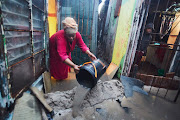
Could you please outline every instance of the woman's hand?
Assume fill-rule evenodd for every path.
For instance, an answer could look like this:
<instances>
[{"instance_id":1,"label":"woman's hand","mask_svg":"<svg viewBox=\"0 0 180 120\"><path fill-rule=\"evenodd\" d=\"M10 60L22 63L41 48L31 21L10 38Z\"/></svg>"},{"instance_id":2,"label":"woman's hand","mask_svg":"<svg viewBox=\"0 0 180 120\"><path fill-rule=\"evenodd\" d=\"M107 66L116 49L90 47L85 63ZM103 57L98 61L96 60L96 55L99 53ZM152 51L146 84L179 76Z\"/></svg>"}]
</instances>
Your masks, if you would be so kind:
<instances>
[{"instance_id":1,"label":"woman's hand","mask_svg":"<svg viewBox=\"0 0 180 120\"><path fill-rule=\"evenodd\" d=\"M97 59L95 55L88 50L87 49L86 54L93 60Z\"/></svg>"},{"instance_id":2,"label":"woman's hand","mask_svg":"<svg viewBox=\"0 0 180 120\"><path fill-rule=\"evenodd\" d=\"M73 68L74 68L74 72L77 74L78 74L80 70L80 66L76 65L74 65Z\"/></svg>"},{"instance_id":3,"label":"woman's hand","mask_svg":"<svg viewBox=\"0 0 180 120\"><path fill-rule=\"evenodd\" d=\"M97 59L95 55L94 54L90 52L91 53L87 55L93 60Z\"/></svg>"},{"instance_id":4,"label":"woman's hand","mask_svg":"<svg viewBox=\"0 0 180 120\"><path fill-rule=\"evenodd\" d=\"M79 66L75 64L68 58L63 62L66 64L73 68L74 68L74 72L77 74L78 74L80 70L80 66Z\"/></svg>"}]
</instances>

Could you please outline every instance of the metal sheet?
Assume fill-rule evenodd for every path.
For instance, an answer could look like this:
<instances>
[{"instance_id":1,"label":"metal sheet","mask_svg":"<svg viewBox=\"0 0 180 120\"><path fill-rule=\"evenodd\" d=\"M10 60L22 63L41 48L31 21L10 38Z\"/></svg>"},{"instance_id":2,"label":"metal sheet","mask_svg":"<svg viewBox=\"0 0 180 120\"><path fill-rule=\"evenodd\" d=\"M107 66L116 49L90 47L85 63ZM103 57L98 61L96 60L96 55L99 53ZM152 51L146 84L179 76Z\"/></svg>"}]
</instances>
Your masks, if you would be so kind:
<instances>
[{"instance_id":1,"label":"metal sheet","mask_svg":"<svg viewBox=\"0 0 180 120\"><path fill-rule=\"evenodd\" d=\"M34 53L41 51L43 48L44 50L44 33L42 32L33 32L33 37L34 49Z\"/></svg>"},{"instance_id":2,"label":"metal sheet","mask_svg":"<svg viewBox=\"0 0 180 120\"><path fill-rule=\"evenodd\" d=\"M41 52L35 55L35 76L38 77L43 71L44 73L45 68L45 64L44 51Z\"/></svg>"},{"instance_id":3,"label":"metal sheet","mask_svg":"<svg viewBox=\"0 0 180 120\"><path fill-rule=\"evenodd\" d=\"M44 0L32 0L32 3L39 8L39 9L44 10L44 2L45 4Z\"/></svg>"},{"instance_id":4,"label":"metal sheet","mask_svg":"<svg viewBox=\"0 0 180 120\"><path fill-rule=\"evenodd\" d=\"M14 97L22 90L27 87L33 82L35 81L33 71L33 65L31 57L30 59L28 59L14 66L10 69L10 84L12 85L11 90L12 97Z\"/></svg>"},{"instance_id":5,"label":"metal sheet","mask_svg":"<svg viewBox=\"0 0 180 120\"><path fill-rule=\"evenodd\" d=\"M117 0L113 0L109 1L109 4L106 17L105 21L105 25L103 27L99 28L99 32L98 35L99 33L98 44L98 57L102 58L103 59L109 64L111 63L112 56L114 44L116 32L118 20L118 17L115 18L114 16L115 12L115 9L117 5ZM103 22L99 20L99 27L102 23L103 25ZM103 17L104 17L104 15L100 16Z\"/></svg>"},{"instance_id":6,"label":"metal sheet","mask_svg":"<svg viewBox=\"0 0 180 120\"><path fill-rule=\"evenodd\" d=\"M44 13L35 7L33 5L32 9L33 21L33 29L35 30L39 30L43 31L44 29L44 21L43 17Z\"/></svg>"},{"instance_id":7,"label":"metal sheet","mask_svg":"<svg viewBox=\"0 0 180 120\"><path fill-rule=\"evenodd\" d=\"M31 52L30 39L30 33L28 32L22 32L10 31L6 31L5 34L6 43L7 47L7 51L8 61L9 65L11 65L28 57L31 56Z\"/></svg>"},{"instance_id":8,"label":"metal sheet","mask_svg":"<svg viewBox=\"0 0 180 120\"><path fill-rule=\"evenodd\" d=\"M28 3L24 0L4 0L2 3L2 8L3 24L5 29L18 29L29 30L29 14Z\"/></svg>"},{"instance_id":9,"label":"metal sheet","mask_svg":"<svg viewBox=\"0 0 180 120\"><path fill-rule=\"evenodd\" d=\"M76 21L78 25L78 31L81 33L83 40L88 47L91 47L91 39L92 26L93 16L94 0L63 0L59 1L59 6L61 6L58 11L60 12L60 20L58 22L60 23L58 23L60 27L58 28L63 29L62 20L64 20L66 16L67 17L70 16L74 18ZM87 61L89 61L89 57L85 54L82 53L80 49L76 46L73 52L72 53L72 60L77 64L81 64Z\"/></svg>"}]
</instances>

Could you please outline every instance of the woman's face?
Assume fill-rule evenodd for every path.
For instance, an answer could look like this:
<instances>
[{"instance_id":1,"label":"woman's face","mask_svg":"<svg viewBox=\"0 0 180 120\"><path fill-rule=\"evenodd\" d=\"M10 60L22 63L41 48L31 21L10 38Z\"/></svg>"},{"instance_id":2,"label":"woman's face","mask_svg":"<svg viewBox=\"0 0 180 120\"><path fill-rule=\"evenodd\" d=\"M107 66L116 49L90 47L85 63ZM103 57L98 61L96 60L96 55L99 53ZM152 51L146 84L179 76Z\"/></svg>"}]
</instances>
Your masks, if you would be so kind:
<instances>
[{"instance_id":1,"label":"woman's face","mask_svg":"<svg viewBox=\"0 0 180 120\"><path fill-rule=\"evenodd\" d=\"M152 29L151 28L147 28L146 31L146 33L150 34L151 32L152 34Z\"/></svg>"},{"instance_id":2,"label":"woman's face","mask_svg":"<svg viewBox=\"0 0 180 120\"><path fill-rule=\"evenodd\" d=\"M76 34L77 33L69 34L65 33L65 35L67 39L69 42L73 42L74 38L75 40Z\"/></svg>"}]
</instances>

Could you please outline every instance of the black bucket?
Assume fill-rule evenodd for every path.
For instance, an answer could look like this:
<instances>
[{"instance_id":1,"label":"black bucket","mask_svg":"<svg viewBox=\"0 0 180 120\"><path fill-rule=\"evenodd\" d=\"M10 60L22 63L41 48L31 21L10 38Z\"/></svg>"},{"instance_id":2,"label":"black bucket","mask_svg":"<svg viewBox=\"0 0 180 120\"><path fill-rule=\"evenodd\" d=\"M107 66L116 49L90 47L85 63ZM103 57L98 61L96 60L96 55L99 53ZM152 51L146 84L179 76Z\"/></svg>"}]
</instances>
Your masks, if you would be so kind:
<instances>
[{"instance_id":1,"label":"black bucket","mask_svg":"<svg viewBox=\"0 0 180 120\"><path fill-rule=\"evenodd\" d=\"M79 73L77 74L76 75L77 80L79 84L85 86L83 87L92 88L97 84L97 82L101 76L105 73L106 69L106 66L98 59L95 60L91 62L84 63L80 69Z\"/></svg>"}]
</instances>

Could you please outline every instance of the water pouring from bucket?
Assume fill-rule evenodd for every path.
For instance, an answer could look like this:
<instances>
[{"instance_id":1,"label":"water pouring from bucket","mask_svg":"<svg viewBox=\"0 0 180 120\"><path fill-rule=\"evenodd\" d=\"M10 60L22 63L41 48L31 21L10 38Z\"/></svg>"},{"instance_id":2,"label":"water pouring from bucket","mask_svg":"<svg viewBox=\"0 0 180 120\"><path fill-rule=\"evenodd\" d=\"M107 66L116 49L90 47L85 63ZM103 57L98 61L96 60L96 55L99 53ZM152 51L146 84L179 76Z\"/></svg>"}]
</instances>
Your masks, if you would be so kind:
<instances>
[{"instance_id":1,"label":"water pouring from bucket","mask_svg":"<svg viewBox=\"0 0 180 120\"><path fill-rule=\"evenodd\" d=\"M87 62L82 65L78 74L76 74L76 77L79 84L85 87L89 88L93 88L97 83L97 82L104 73L105 73L106 69L105 63L104 65L99 59L97 59L91 62Z\"/></svg>"},{"instance_id":2,"label":"water pouring from bucket","mask_svg":"<svg viewBox=\"0 0 180 120\"><path fill-rule=\"evenodd\" d=\"M95 60L91 62L87 62L82 65L78 74L76 74L76 76L77 80L80 85L77 87L73 102L72 115L74 118L78 116L79 114L79 110L80 112L81 105L85 97L91 88L93 88L97 83L97 82L101 76L105 73L106 69L106 66L98 59Z\"/></svg>"}]
</instances>

